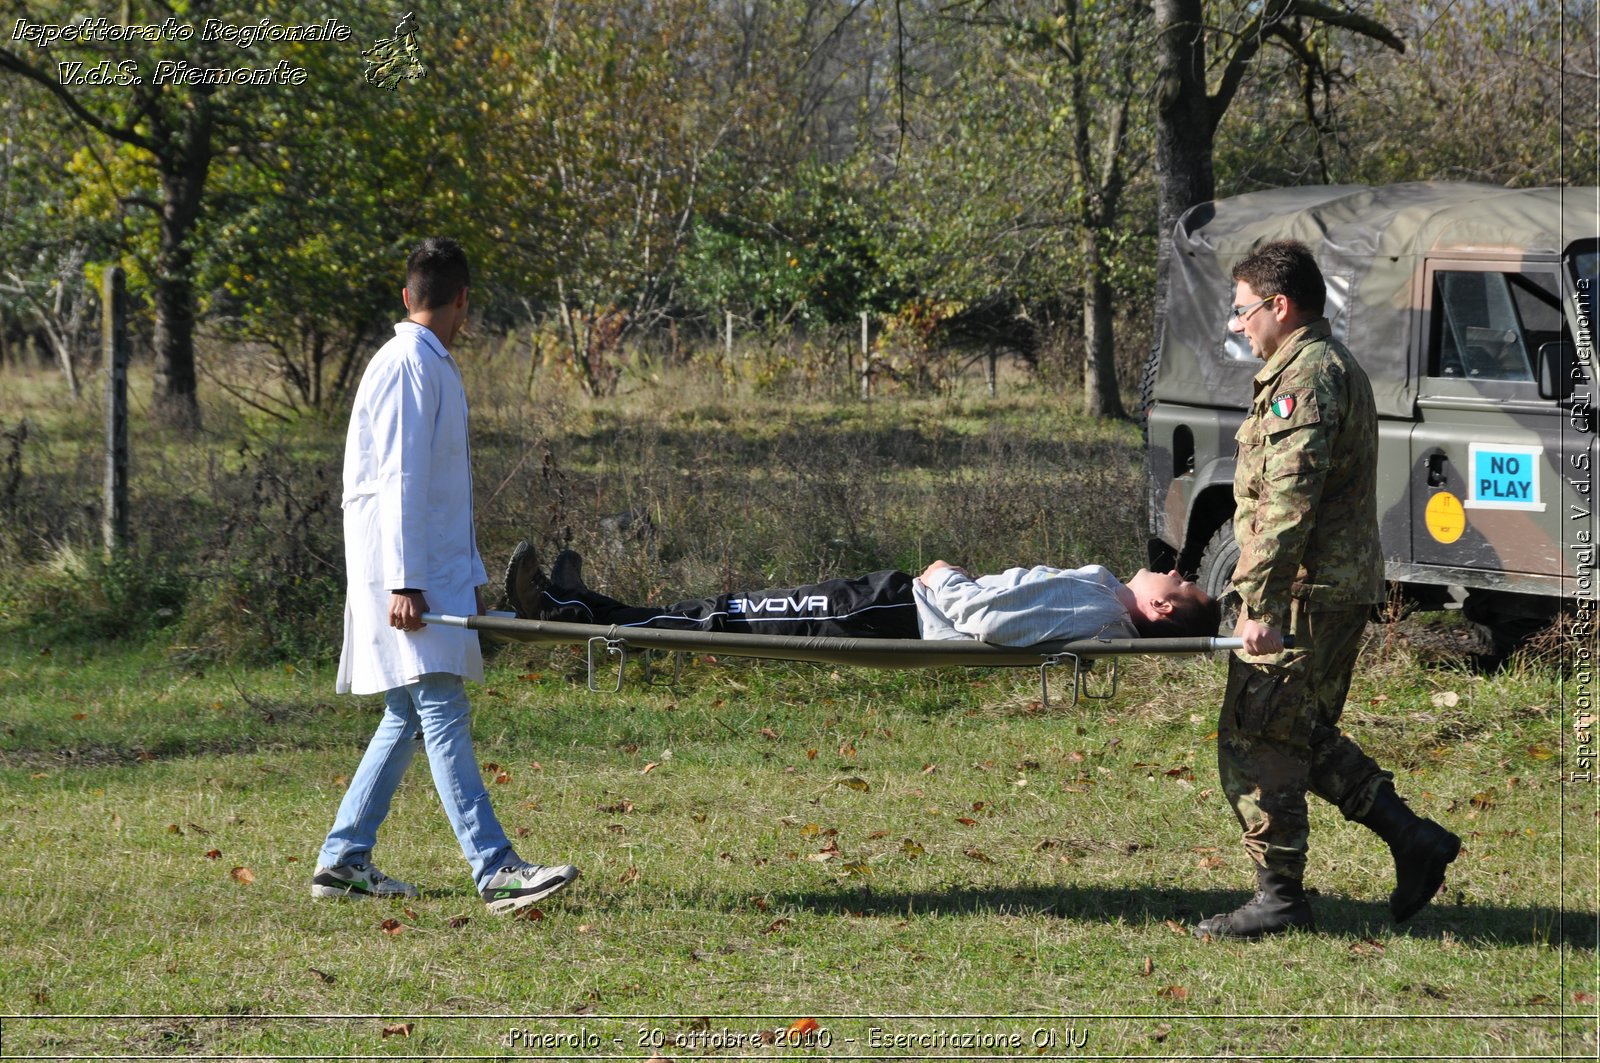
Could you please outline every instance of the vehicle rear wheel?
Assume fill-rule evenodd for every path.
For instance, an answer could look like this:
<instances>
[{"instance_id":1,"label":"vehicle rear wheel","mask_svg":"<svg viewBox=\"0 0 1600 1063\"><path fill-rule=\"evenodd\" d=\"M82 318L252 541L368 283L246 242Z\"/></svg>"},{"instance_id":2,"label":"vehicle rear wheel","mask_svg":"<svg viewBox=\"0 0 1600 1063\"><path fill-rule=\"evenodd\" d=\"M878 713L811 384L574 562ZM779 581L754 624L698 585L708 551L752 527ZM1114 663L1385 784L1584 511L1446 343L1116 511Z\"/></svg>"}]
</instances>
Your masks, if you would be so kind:
<instances>
[{"instance_id":1,"label":"vehicle rear wheel","mask_svg":"<svg viewBox=\"0 0 1600 1063\"><path fill-rule=\"evenodd\" d=\"M1240 556L1240 549L1235 539L1232 521L1228 519L1218 528L1202 551L1196 581L1204 592L1222 603L1222 615L1219 633L1231 636L1237 623L1240 602L1233 592L1232 577Z\"/></svg>"},{"instance_id":2,"label":"vehicle rear wheel","mask_svg":"<svg viewBox=\"0 0 1600 1063\"><path fill-rule=\"evenodd\" d=\"M1556 619L1558 602L1554 599L1530 595L1479 589L1469 590L1463 605L1463 614L1479 631L1490 648L1486 663L1497 666L1526 645L1535 636L1548 629Z\"/></svg>"}]
</instances>

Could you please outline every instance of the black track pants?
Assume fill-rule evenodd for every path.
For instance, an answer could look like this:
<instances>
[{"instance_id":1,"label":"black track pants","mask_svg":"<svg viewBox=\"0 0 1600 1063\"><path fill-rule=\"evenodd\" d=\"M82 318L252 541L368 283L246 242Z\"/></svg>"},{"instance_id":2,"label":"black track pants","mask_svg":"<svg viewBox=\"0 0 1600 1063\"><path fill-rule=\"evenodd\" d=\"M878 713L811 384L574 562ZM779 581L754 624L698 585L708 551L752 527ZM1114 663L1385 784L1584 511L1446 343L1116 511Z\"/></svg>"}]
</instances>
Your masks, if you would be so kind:
<instances>
[{"instance_id":1,"label":"black track pants","mask_svg":"<svg viewBox=\"0 0 1600 1063\"><path fill-rule=\"evenodd\" d=\"M784 635L883 638L919 638L919 627L912 589L913 577L900 571L881 571L854 578L836 579L802 587L742 592L680 602L667 607L632 606L589 590L571 591L550 587L545 593L543 619L572 623Z\"/></svg>"}]
</instances>

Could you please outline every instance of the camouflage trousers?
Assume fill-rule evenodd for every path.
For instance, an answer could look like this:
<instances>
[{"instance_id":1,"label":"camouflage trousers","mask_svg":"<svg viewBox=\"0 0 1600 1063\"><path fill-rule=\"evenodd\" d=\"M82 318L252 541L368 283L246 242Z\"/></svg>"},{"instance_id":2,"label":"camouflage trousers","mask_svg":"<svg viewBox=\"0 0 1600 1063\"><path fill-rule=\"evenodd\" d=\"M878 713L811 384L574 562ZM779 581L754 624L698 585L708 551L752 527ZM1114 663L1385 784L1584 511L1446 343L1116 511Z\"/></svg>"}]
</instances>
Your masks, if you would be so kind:
<instances>
[{"instance_id":1,"label":"camouflage trousers","mask_svg":"<svg viewBox=\"0 0 1600 1063\"><path fill-rule=\"evenodd\" d=\"M1230 660L1226 692L1218 727L1218 756L1220 783L1242 826L1244 847L1257 865L1293 878L1303 878L1309 834L1307 791L1338 807L1346 819L1356 820L1367 813L1380 782L1393 778L1338 728L1369 607L1310 609L1297 600L1292 608L1289 629L1299 648L1249 662L1235 654Z\"/></svg>"}]
</instances>

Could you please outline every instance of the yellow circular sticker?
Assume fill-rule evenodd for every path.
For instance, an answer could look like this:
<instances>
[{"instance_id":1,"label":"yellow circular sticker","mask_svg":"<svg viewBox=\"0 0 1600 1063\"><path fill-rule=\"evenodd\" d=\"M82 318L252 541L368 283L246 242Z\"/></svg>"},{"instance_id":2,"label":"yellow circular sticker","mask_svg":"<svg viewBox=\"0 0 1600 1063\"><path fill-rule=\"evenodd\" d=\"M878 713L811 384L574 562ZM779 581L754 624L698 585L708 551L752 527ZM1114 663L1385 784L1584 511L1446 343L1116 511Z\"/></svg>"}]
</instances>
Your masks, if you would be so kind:
<instances>
[{"instance_id":1,"label":"yellow circular sticker","mask_svg":"<svg viewBox=\"0 0 1600 1063\"><path fill-rule=\"evenodd\" d=\"M1459 499L1450 492L1440 491L1431 497L1426 508L1426 527L1435 540L1443 544L1455 543L1464 533L1466 522L1463 506Z\"/></svg>"}]
</instances>

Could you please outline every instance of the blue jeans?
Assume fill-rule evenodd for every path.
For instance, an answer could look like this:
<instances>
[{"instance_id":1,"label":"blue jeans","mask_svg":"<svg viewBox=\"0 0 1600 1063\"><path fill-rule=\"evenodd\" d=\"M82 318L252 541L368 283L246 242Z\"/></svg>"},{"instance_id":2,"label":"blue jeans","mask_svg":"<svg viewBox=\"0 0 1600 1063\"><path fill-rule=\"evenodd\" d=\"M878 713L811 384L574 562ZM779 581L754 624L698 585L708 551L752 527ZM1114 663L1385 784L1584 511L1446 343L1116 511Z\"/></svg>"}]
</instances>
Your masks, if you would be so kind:
<instances>
[{"instance_id":1,"label":"blue jeans","mask_svg":"<svg viewBox=\"0 0 1600 1063\"><path fill-rule=\"evenodd\" d=\"M462 678L448 673L428 673L408 685L385 691L385 712L348 787L318 859L318 867L331 868L369 861L379 828L390 810L392 798L420 740L426 749L436 788L479 889L515 854L493 810L475 758L470 732L470 708Z\"/></svg>"}]
</instances>

